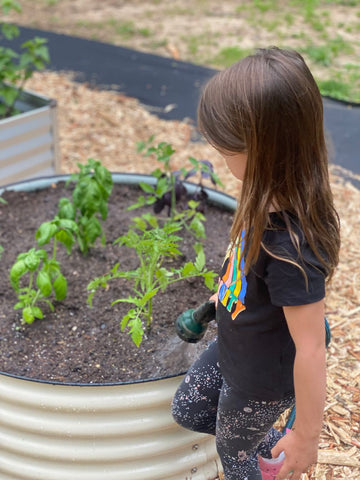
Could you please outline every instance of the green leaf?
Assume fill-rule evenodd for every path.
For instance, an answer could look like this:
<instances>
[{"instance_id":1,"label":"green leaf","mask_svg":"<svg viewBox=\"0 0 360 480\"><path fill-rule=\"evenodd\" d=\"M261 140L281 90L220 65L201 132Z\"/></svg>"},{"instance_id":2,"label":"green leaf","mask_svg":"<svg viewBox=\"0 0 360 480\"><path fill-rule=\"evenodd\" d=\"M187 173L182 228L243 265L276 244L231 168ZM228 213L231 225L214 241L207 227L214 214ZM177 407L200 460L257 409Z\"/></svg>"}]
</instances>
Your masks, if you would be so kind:
<instances>
[{"instance_id":1,"label":"green leaf","mask_svg":"<svg viewBox=\"0 0 360 480\"><path fill-rule=\"evenodd\" d=\"M197 271L193 263L191 262L187 262L183 267L181 273L182 277L186 277L194 274L198 272Z\"/></svg>"},{"instance_id":2,"label":"green leaf","mask_svg":"<svg viewBox=\"0 0 360 480\"><path fill-rule=\"evenodd\" d=\"M31 308L33 316L36 318L43 319L43 314L42 310L39 307L33 306Z\"/></svg>"},{"instance_id":3,"label":"green leaf","mask_svg":"<svg viewBox=\"0 0 360 480\"><path fill-rule=\"evenodd\" d=\"M60 266L58 261L52 259L46 263L47 264L43 266L42 270L47 272L52 280L56 277L57 277L60 272Z\"/></svg>"},{"instance_id":4,"label":"green leaf","mask_svg":"<svg viewBox=\"0 0 360 480\"><path fill-rule=\"evenodd\" d=\"M33 315L32 307L25 307L22 311L22 317L24 321L25 322L29 324L33 323L35 318L34 313Z\"/></svg>"},{"instance_id":5,"label":"green leaf","mask_svg":"<svg viewBox=\"0 0 360 480\"><path fill-rule=\"evenodd\" d=\"M58 230L57 226L51 222L43 222L45 223L41 224L37 231L36 230L35 238L37 241L39 246L49 243L50 239L55 235Z\"/></svg>"},{"instance_id":6,"label":"green leaf","mask_svg":"<svg viewBox=\"0 0 360 480\"><path fill-rule=\"evenodd\" d=\"M150 194L155 194L155 188L153 186L143 182L140 182L139 185L144 192Z\"/></svg>"},{"instance_id":7,"label":"green leaf","mask_svg":"<svg viewBox=\"0 0 360 480\"><path fill-rule=\"evenodd\" d=\"M14 305L13 309L16 310L21 308L21 309L25 307L25 302L21 301L19 302L18 302Z\"/></svg>"},{"instance_id":8,"label":"green leaf","mask_svg":"<svg viewBox=\"0 0 360 480\"><path fill-rule=\"evenodd\" d=\"M19 260L15 262L10 271L10 280L11 284L15 290L18 290L19 282L21 276L25 274L28 270L24 260Z\"/></svg>"},{"instance_id":9,"label":"green leaf","mask_svg":"<svg viewBox=\"0 0 360 480\"><path fill-rule=\"evenodd\" d=\"M52 312L54 312L54 310L55 310L53 305L49 300L45 299L44 298L44 302L46 302L46 303L49 307Z\"/></svg>"},{"instance_id":10,"label":"green leaf","mask_svg":"<svg viewBox=\"0 0 360 480\"><path fill-rule=\"evenodd\" d=\"M137 347L139 347L142 341L144 332L143 328L138 326L134 326L131 330L130 332L132 340ZM140 325L141 325L140 319L139 321Z\"/></svg>"},{"instance_id":11,"label":"green leaf","mask_svg":"<svg viewBox=\"0 0 360 480\"><path fill-rule=\"evenodd\" d=\"M35 271L38 267L40 263L40 259L39 256L37 256L34 249L31 249L28 253L28 254L25 258L25 264L28 270L31 271Z\"/></svg>"},{"instance_id":12,"label":"green leaf","mask_svg":"<svg viewBox=\"0 0 360 480\"><path fill-rule=\"evenodd\" d=\"M5 38L9 40L11 40L19 36L19 28L15 25L4 23L1 26L1 31Z\"/></svg>"},{"instance_id":13,"label":"green leaf","mask_svg":"<svg viewBox=\"0 0 360 480\"><path fill-rule=\"evenodd\" d=\"M198 254L195 261L195 266L198 271L202 271L205 266L205 255L202 249Z\"/></svg>"},{"instance_id":14,"label":"green leaf","mask_svg":"<svg viewBox=\"0 0 360 480\"><path fill-rule=\"evenodd\" d=\"M147 292L146 293L140 300L139 303L142 307L146 305L149 301L152 298L156 295L159 289L160 288L156 288L152 290Z\"/></svg>"},{"instance_id":15,"label":"green leaf","mask_svg":"<svg viewBox=\"0 0 360 480\"><path fill-rule=\"evenodd\" d=\"M39 258L40 259L44 261L48 260L47 259L47 252L43 249L37 249L35 252L35 253Z\"/></svg>"},{"instance_id":16,"label":"green leaf","mask_svg":"<svg viewBox=\"0 0 360 480\"><path fill-rule=\"evenodd\" d=\"M203 223L199 217L197 216L195 216L190 223L189 227L193 230L197 238L206 238L205 228Z\"/></svg>"},{"instance_id":17,"label":"green leaf","mask_svg":"<svg viewBox=\"0 0 360 480\"><path fill-rule=\"evenodd\" d=\"M140 217L134 217L132 221L133 221L133 225L131 226L135 227L141 231L145 231L147 228L147 223L144 218Z\"/></svg>"},{"instance_id":18,"label":"green leaf","mask_svg":"<svg viewBox=\"0 0 360 480\"><path fill-rule=\"evenodd\" d=\"M76 222L70 219L64 218L60 218L62 219L56 219L56 223L59 229L67 230L70 232L77 233L78 231L78 226Z\"/></svg>"},{"instance_id":19,"label":"green leaf","mask_svg":"<svg viewBox=\"0 0 360 480\"><path fill-rule=\"evenodd\" d=\"M214 272L210 271L208 272L206 272L203 277L204 277L204 282L207 288L212 291L214 290L215 281L214 281L217 276L218 275Z\"/></svg>"},{"instance_id":20,"label":"green leaf","mask_svg":"<svg viewBox=\"0 0 360 480\"><path fill-rule=\"evenodd\" d=\"M135 309L131 309L126 316L124 316L121 322L121 331L123 331L127 326L130 327L129 333L133 341L138 348L143 338L144 332L142 324L140 317L141 310Z\"/></svg>"},{"instance_id":21,"label":"green leaf","mask_svg":"<svg viewBox=\"0 0 360 480\"><path fill-rule=\"evenodd\" d=\"M19 91L16 89L10 86L5 86L5 87L1 89L1 93L3 100L6 105L13 105L17 98L19 94Z\"/></svg>"},{"instance_id":22,"label":"green leaf","mask_svg":"<svg viewBox=\"0 0 360 480\"><path fill-rule=\"evenodd\" d=\"M75 239L73 235L70 231L63 230L59 230L56 235L56 239L64 245L66 249L68 254L70 254L72 250L72 248L75 242Z\"/></svg>"},{"instance_id":23,"label":"green leaf","mask_svg":"<svg viewBox=\"0 0 360 480\"><path fill-rule=\"evenodd\" d=\"M167 286L169 283L169 279L172 275L173 277L173 273L162 267L163 268L159 268L155 273L157 279L159 283L161 289L164 290Z\"/></svg>"},{"instance_id":24,"label":"green leaf","mask_svg":"<svg viewBox=\"0 0 360 480\"><path fill-rule=\"evenodd\" d=\"M67 294L67 282L65 277L61 274L59 274L53 283L53 287L55 294L56 300L60 301L66 298Z\"/></svg>"},{"instance_id":25,"label":"green leaf","mask_svg":"<svg viewBox=\"0 0 360 480\"><path fill-rule=\"evenodd\" d=\"M92 245L95 241L101 234L102 232L102 228L100 222L96 217L92 217L88 218L84 216L81 220L81 225L83 228L82 235L84 242L86 238L86 244Z\"/></svg>"},{"instance_id":26,"label":"green leaf","mask_svg":"<svg viewBox=\"0 0 360 480\"><path fill-rule=\"evenodd\" d=\"M41 270L38 274L36 280L37 287L38 287L42 295L45 297L49 296L51 294L52 290L51 280L49 274L46 272Z\"/></svg>"},{"instance_id":27,"label":"green leaf","mask_svg":"<svg viewBox=\"0 0 360 480\"><path fill-rule=\"evenodd\" d=\"M72 203L69 199L64 197L60 199L58 206L58 217L63 219L67 219L74 220L76 215L75 209Z\"/></svg>"},{"instance_id":28,"label":"green leaf","mask_svg":"<svg viewBox=\"0 0 360 480\"><path fill-rule=\"evenodd\" d=\"M22 11L20 3L15 0L3 0L0 2L0 6L4 14L5 15L6 15L12 10L14 10L19 13Z\"/></svg>"},{"instance_id":29,"label":"green leaf","mask_svg":"<svg viewBox=\"0 0 360 480\"><path fill-rule=\"evenodd\" d=\"M148 200L143 196L139 196L136 203L133 204L128 207L127 206L127 211L131 211L141 207L147 204Z\"/></svg>"},{"instance_id":30,"label":"green leaf","mask_svg":"<svg viewBox=\"0 0 360 480\"><path fill-rule=\"evenodd\" d=\"M135 310L134 309L130 309L127 314L127 315L124 316L121 321L120 324L121 331L125 331L124 330L126 327L131 318L133 318L135 314Z\"/></svg>"}]
</instances>

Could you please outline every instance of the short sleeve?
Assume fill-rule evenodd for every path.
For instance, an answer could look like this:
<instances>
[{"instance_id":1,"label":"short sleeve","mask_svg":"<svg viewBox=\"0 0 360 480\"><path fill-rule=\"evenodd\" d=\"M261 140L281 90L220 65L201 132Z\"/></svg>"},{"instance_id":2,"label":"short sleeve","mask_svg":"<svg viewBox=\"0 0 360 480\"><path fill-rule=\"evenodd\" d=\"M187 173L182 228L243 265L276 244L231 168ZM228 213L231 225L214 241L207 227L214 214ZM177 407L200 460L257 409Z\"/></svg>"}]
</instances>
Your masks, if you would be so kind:
<instances>
[{"instance_id":1,"label":"short sleeve","mask_svg":"<svg viewBox=\"0 0 360 480\"><path fill-rule=\"evenodd\" d=\"M282 250L287 253L285 257L295 259L290 261L286 260L281 260L268 254L265 270L265 276L264 280L267 285L272 305L277 306L295 306L309 304L319 301L325 297L325 276L323 267L308 245L304 245L301 250L302 260L299 260L298 256L293 246L288 244Z\"/></svg>"}]
</instances>

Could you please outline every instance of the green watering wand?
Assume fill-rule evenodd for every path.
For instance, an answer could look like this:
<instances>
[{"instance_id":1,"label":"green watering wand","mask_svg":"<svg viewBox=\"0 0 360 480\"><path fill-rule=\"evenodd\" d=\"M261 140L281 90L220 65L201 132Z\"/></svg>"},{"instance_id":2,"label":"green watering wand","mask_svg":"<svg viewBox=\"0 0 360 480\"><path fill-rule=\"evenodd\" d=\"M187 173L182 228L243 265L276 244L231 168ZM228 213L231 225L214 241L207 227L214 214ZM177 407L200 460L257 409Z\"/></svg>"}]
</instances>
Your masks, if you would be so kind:
<instances>
[{"instance_id":1,"label":"green watering wand","mask_svg":"<svg viewBox=\"0 0 360 480\"><path fill-rule=\"evenodd\" d=\"M176 319L175 326L177 334L183 341L190 343L196 343L203 338L210 322L215 319L216 313L215 301L207 301L195 309L190 309L184 312Z\"/></svg>"}]
</instances>

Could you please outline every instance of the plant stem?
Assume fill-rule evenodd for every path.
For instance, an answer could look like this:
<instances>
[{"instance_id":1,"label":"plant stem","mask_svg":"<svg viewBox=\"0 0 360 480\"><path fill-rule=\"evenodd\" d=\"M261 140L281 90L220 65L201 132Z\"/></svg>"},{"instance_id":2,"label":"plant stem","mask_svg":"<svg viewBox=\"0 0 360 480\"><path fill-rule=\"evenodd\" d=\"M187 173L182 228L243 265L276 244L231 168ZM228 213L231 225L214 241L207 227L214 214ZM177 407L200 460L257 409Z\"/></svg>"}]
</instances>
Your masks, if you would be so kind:
<instances>
[{"instance_id":1,"label":"plant stem","mask_svg":"<svg viewBox=\"0 0 360 480\"><path fill-rule=\"evenodd\" d=\"M57 245L57 240L55 236L54 235L53 249L52 260L56 261Z\"/></svg>"}]
</instances>

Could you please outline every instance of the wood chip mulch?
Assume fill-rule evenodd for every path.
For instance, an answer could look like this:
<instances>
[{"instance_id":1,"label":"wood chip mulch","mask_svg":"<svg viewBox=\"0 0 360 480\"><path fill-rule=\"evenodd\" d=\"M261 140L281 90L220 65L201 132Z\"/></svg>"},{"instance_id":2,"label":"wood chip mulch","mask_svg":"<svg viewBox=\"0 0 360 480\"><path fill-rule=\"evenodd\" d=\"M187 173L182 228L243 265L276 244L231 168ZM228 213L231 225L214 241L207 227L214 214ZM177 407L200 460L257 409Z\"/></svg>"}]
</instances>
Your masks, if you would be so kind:
<instances>
[{"instance_id":1,"label":"wood chip mulch","mask_svg":"<svg viewBox=\"0 0 360 480\"><path fill-rule=\"evenodd\" d=\"M195 129L190 121L164 121L152 114L135 99L126 97L115 91L100 91L72 81L70 73L37 72L28 83L27 88L57 100L59 108L58 116L60 137L61 169L64 174L77 170L76 162L85 163L89 157L99 159L110 171L150 173L157 165L151 158L145 159L136 152L136 143L155 135L155 142L165 141L172 144L176 151L174 158L174 168L186 165L189 155L198 159L207 159L212 162L225 187L227 193L236 196L239 186L225 167L221 157L210 147L198 141L193 142ZM328 292L326 303L327 315L332 331L332 340L328 353L328 394L318 462L308 474L303 474L303 480L360 479L360 293L360 191L343 178L351 174L332 164L330 170L332 187L338 212L341 218L342 234L341 261Z\"/></svg>"}]
</instances>

